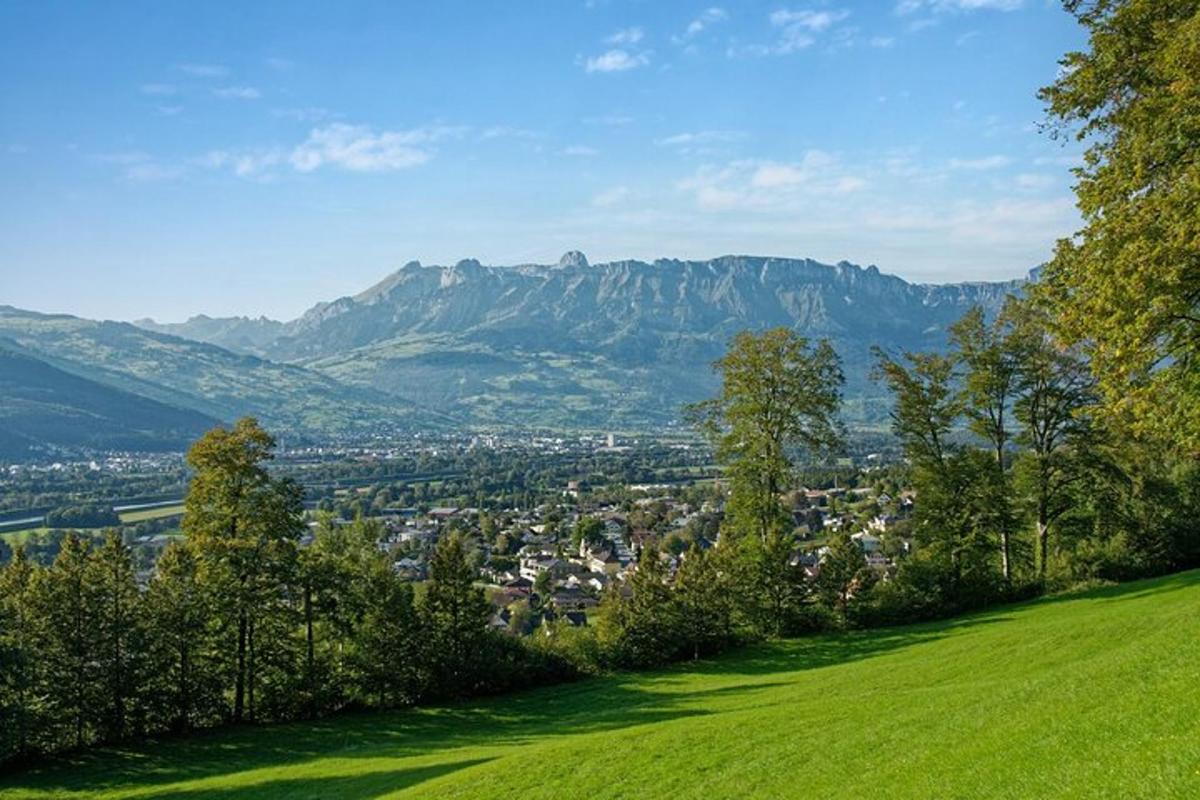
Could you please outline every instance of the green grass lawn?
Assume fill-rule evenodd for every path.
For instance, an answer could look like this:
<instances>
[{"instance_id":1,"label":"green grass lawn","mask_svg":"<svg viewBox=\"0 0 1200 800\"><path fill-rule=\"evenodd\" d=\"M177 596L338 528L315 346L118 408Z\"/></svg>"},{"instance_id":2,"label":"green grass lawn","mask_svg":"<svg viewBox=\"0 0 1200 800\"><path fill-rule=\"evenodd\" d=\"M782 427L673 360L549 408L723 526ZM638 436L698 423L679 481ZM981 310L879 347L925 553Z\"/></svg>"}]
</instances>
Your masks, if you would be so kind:
<instances>
[{"instance_id":1,"label":"green grass lawn","mask_svg":"<svg viewBox=\"0 0 1200 800\"><path fill-rule=\"evenodd\" d=\"M1004 608L943 623L777 643L658 673L628 674L458 706L391 714L363 714L317 723L211 733L187 739L102 752L0 780L0 798L142 797L212 800L243 798L704 798L1052 798L1200 798L1200 571L1159 579Z\"/></svg>"},{"instance_id":2,"label":"green grass lawn","mask_svg":"<svg viewBox=\"0 0 1200 800\"><path fill-rule=\"evenodd\" d=\"M181 503L173 505L142 509L119 513L121 523L128 524L167 517L182 515L184 511L184 505Z\"/></svg>"}]
</instances>

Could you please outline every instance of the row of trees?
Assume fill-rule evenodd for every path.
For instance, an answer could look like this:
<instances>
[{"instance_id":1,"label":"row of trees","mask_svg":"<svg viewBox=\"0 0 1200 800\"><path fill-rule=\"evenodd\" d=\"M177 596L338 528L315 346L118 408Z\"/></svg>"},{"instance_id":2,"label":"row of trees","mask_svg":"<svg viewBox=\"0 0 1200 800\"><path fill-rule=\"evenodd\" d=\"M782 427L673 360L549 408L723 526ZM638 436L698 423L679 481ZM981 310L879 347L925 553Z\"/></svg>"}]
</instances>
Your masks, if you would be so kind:
<instances>
[{"instance_id":1,"label":"row of trees","mask_svg":"<svg viewBox=\"0 0 1200 800\"><path fill-rule=\"evenodd\" d=\"M190 450L189 461L195 471L184 518L185 539L167 547L147 585L141 587L129 549L113 531L98 548L72 534L51 566L37 567L20 552L0 572L0 761L160 732L180 732L216 724L314 717L349 706L398 707L428 699L460 697L570 675L566 662L487 629L491 610L480 589L461 538L445 538L431 558L430 577L421 596L394 575L389 557L377 548L382 530L370 520L342 526L328 519L318 526L311 544L298 546L305 529L298 487L265 471L274 441L250 419L231 428L211 431Z\"/></svg>"},{"instance_id":2,"label":"row of trees","mask_svg":"<svg viewBox=\"0 0 1200 800\"><path fill-rule=\"evenodd\" d=\"M894 393L893 429L905 447L918 500L915 523L918 560L909 570L925 569L925 602L952 610L1091 578L1115 579L1157 573L1192 563L1200 556L1200 538L1193 522L1198 471L1185 457L1113 427L1102 412L1096 378L1082 348L1060 344L1045 306L1033 301L1010 299L994 322L976 309L951 328L951 348L945 353L906 354L898 359L879 351L878 373ZM937 572L936 588L928 585L930 568Z\"/></svg>"}]
</instances>

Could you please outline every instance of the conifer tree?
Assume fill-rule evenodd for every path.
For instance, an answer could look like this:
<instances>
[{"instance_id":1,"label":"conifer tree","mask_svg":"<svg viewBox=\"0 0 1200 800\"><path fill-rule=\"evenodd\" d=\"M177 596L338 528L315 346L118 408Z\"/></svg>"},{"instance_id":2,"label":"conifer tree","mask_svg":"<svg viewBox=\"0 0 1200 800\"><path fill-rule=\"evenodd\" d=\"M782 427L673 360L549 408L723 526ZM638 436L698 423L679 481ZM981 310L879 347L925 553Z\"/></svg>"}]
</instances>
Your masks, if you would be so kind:
<instances>
[{"instance_id":1,"label":"conifer tree","mask_svg":"<svg viewBox=\"0 0 1200 800\"><path fill-rule=\"evenodd\" d=\"M145 730L144 707L140 700L145 673L146 644L140 596L130 550L123 544L119 531L112 530L107 533L103 544L92 553L90 560L90 590L95 600L96 638L95 666L100 676L98 706L97 710L101 736L107 741L116 741Z\"/></svg>"}]
</instances>

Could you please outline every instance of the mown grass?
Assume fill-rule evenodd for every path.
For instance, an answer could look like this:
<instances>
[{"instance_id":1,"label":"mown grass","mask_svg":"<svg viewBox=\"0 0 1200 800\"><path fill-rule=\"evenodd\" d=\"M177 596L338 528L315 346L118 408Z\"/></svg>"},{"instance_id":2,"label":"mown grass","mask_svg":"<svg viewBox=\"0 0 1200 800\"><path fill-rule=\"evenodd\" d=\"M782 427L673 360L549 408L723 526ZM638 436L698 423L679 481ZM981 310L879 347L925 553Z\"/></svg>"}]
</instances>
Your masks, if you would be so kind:
<instances>
[{"instance_id":1,"label":"mown grass","mask_svg":"<svg viewBox=\"0 0 1200 800\"><path fill-rule=\"evenodd\" d=\"M184 504L179 504L121 512L119 516L122 523L129 524L168 517L179 516L184 513Z\"/></svg>"},{"instance_id":2,"label":"mown grass","mask_svg":"<svg viewBox=\"0 0 1200 800\"><path fill-rule=\"evenodd\" d=\"M993 610L948 622L776 643L657 673L628 674L456 706L403 713L354 715L316 723L218 732L61 761L0 780L3 798L142 797L213 800L252 798L705 798L903 797L907 798L1200 797L1200 571Z\"/></svg>"}]
</instances>

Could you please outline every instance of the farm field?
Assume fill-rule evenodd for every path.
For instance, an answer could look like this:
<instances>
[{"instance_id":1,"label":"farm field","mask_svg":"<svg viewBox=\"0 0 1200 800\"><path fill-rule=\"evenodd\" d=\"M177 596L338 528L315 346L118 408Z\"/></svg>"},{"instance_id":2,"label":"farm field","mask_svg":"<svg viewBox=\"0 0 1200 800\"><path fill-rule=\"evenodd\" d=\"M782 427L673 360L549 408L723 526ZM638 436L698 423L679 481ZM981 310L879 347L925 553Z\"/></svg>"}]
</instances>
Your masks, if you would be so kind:
<instances>
[{"instance_id":1,"label":"farm field","mask_svg":"<svg viewBox=\"0 0 1200 800\"><path fill-rule=\"evenodd\" d=\"M575 798L878 797L901 798L1200 797L1200 695L1196 683L1200 646L1200 570L1168 577L1001 608L946 622L761 645L723 657L654 673L624 674L463 705L386 714L361 714L313 723L206 733L186 739L102 751L0 779L0 798L179 798L211 800L242 798Z\"/></svg>"},{"instance_id":2,"label":"farm field","mask_svg":"<svg viewBox=\"0 0 1200 800\"><path fill-rule=\"evenodd\" d=\"M182 515L184 511L184 506L181 502L173 505L119 512L121 523L130 524L150 520Z\"/></svg>"}]
</instances>

